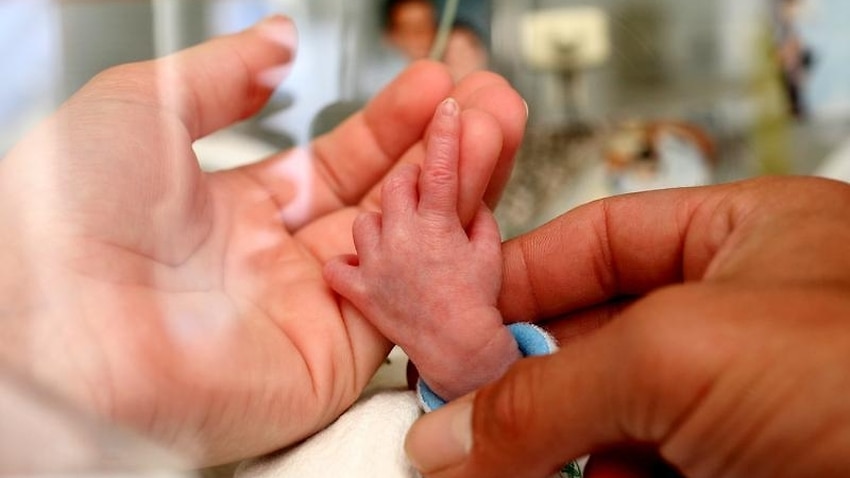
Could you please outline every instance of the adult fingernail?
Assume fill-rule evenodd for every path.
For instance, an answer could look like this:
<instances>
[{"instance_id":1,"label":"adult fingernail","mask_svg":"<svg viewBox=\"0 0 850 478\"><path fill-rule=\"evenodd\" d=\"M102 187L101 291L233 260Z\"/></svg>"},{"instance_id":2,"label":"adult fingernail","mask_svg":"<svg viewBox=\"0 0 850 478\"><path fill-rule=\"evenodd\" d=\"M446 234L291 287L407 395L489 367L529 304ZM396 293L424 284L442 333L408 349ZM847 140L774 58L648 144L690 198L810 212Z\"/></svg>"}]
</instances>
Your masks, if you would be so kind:
<instances>
[{"instance_id":1,"label":"adult fingernail","mask_svg":"<svg viewBox=\"0 0 850 478\"><path fill-rule=\"evenodd\" d=\"M523 100L523 102L525 109L525 113L526 119L529 117L530 113L529 105L528 105L527 101Z\"/></svg>"},{"instance_id":2,"label":"adult fingernail","mask_svg":"<svg viewBox=\"0 0 850 478\"><path fill-rule=\"evenodd\" d=\"M422 473L431 473L445 469L462 462L469 454L472 448L472 422L473 404L471 400L461 399L423 417L412 426L407 436L405 444L405 450L412 465Z\"/></svg>"},{"instance_id":3,"label":"adult fingernail","mask_svg":"<svg viewBox=\"0 0 850 478\"><path fill-rule=\"evenodd\" d=\"M280 45L289 49L295 49L297 45L297 38L298 40L297 30L293 21L288 17L276 14L267 17L255 25L255 29L264 35L268 39Z\"/></svg>"},{"instance_id":4,"label":"adult fingernail","mask_svg":"<svg viewBox=\"0 0 850 478\"><path fill-rule=\"evenodd\" d=\"M261 26L276 25L287 23L292 23L292 20L288 17L284 15L280 14L271 14L261 19L257 24L257 26Z\"/></svg>"},{"instance_id":5,"label":"adult fingernail","mask_svg":"<svg viewBox=\"0 0 850 478\"><path fill-rule=\"evenodd\" d=\"M293 66L293 61L298 45L298 35L294 23L290 18L280 15L272 15L259 22L254 28L256 33L280 48L276 50L274 57L268 57L277 65L265 69L259 74L258 81L264 87L274 90L288 76Z\"/></svg>"}]
</instances>

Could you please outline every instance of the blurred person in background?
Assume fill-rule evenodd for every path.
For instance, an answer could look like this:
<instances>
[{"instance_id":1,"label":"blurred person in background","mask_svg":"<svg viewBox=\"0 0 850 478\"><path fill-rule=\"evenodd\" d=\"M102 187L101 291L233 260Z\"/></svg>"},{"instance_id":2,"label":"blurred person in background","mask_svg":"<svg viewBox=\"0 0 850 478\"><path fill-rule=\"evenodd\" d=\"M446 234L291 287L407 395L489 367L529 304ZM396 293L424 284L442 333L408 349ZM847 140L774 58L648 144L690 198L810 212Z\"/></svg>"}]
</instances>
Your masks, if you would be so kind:
<instances>
[{"instance_id":1,"label":"blurred person in background","mask_svg":"<svg viewBox=\"0 0 850 478\"><path fill-rule=\"evenodd\" d=\"M380 40L375 46L373 56L360 73L362 94L367 98L374 96L413 61L427 57L435 40L437 32L437 9L430 0L382 0L376 12L380 20Z\"/></svg>"},{"instance_id":2,"label":"blurred person in background","mask_svg":"<svg viewBox=\"0 0 850 478\"><path fill-rule=\"evenodd\" d=\"M387 42L409 60L421 59L427 57L434 42L437 31L436 8L430 0L386 0L382 9L382 17L384 34Z\"/></svg>"}]
</instances>

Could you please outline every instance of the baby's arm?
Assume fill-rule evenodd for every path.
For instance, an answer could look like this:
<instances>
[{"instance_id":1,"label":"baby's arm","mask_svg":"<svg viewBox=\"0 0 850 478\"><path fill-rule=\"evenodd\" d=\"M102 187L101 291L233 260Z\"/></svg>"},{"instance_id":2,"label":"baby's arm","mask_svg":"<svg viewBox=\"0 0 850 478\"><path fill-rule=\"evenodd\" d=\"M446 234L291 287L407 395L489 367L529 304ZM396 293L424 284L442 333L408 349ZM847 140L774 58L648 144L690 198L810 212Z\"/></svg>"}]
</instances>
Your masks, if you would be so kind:
<instances>
[{"instance_id":1,"label":"baby's arm","mask_svg":"<svg viewBox=\"0 0 850 478\"><path fill-rule=\"evenodd\" d=\"M382 213L363 214L356 219L353 230L357 256L330 262L325 269L326 279L333 289L352 302L381 333L402 347L417 367L424 382L443 399L451 400L472 391L502 375L521 356L515 340L504 324L496 305L502 277L501 240L497 224L489 210L483 205L466 231L458 218L459 168L461 121L458 104L450 98L442 103L435 114L427 144L426 158L421 169L413 164L400 167L384 184L382 194Z\"/></svg>"}]
</instances>

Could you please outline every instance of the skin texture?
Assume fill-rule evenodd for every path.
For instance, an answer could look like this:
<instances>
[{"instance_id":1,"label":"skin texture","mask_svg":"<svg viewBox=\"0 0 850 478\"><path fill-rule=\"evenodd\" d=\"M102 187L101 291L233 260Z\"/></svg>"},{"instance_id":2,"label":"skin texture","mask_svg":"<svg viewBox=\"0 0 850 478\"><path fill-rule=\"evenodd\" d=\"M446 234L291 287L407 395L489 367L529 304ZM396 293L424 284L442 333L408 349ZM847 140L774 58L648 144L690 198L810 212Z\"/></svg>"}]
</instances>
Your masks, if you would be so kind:
<instances>
[{"instance_id":1,"label":"skin texture","mask_svg":"<svg viewBox=\"0 0 850 478\"><path fill-rule=\"evenodd\" d=\"M65 399L186 453L199 464L215 464L253 456L289 445L330 423L356 399L389 350L389 343L349 305L340 303L321 277L324 261L354 251L350 231L355 217L362 211L378 210L382 179L400 163L421 163L424 150L421 142L437 104L449 95L458 99L464 131L458 206L464 224L474 217L483 199L494 205L507 178L526 121L522 100L501 77L482 74L454 86L445 67L427 62L414 64L364 109L302 151L285 152L248 167L210 174L200 172L191 142L257 112L284 76L294 56L295 32L290 20L275 16L249 31L221 38L158 61L120 66L97 76L0 162L0 363ZM306 158L307 180L294 181L290 160ZM299 215L284 214L292 203L299 205ZM481 137L503 139L482 145Z\"/></svg>"},{"instance_id":2,"label":"skin texture","mask_svg":"<svg viewBox=\"0 0 850 478\"><path fill-rule=\"evenodd\" d=\"M403 348L429 387L446 401L458 398L498 378L520 357L519 351L496 306L502 278L501 241L498 226L489 210L483 205L466 231L458 215L458 202L461 131L460 111L455 99L448 99L437 109L432 125L422 168L411 166L399 169L387 179L383 187L381 213L364 213L354 222L353 235L358 255L343 257L326 265L325 276L332 288L350 301L386 337Z\"/></svg>"},{"instance_id":3,"label":"skin texture","mask_svg":"<svg viewBox=\"0 0 850 478\"><path fill-rule=\"evenodd\" d=\"M608 199L576 209L533 232L504 244L505 277L499 308L509 320L551 319L551 329L562 341L562 350L552 356L519 361L504 378L421 419L408 434L407 451L429 478L470 477L544 477L567 459L598 452L588 476L657 476L664 467L687 477L743 476L750 477L840 476L850 475L850 405L845 392L850 389L850 217L850 186L814 178L765 178L727 185L645 193Z\"/></svg>"}]
</instances>

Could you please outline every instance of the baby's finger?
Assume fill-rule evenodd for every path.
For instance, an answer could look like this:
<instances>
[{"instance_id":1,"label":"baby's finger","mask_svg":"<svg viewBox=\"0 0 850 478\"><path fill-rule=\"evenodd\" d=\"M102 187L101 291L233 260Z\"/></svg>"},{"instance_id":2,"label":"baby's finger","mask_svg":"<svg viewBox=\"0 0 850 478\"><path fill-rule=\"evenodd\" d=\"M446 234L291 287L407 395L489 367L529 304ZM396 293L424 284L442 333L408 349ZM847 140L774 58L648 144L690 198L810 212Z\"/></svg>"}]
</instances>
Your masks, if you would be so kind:
<instances>
[{"instance_id":1,"label":"baby's finger","mask_svg":"<svg viewBox=\"0 0 850 478\"><path fill-rule=\"evenodd\" d=\"M408 216L416 211L419 195L417 185L420 175L420 167L415 164L402 164L385 180L381 195L381 209L384 215L384 219L387 224L391 224L399 218Z\"/></svg>"},{"instance_id":2,"label":"baby's finger","mask_svg":"<svg viewBox=\"0 0 850 478\"><path fill-rule=\"evenodd\" d=\"M360 214L356 217L352 226L352 230L355 248L358 253L368 258L376 251L379 246L380 238L382 227L382 218L380 213L370 212L365 212Z\"/></svg>"},{"instance_id":3,"label":"baby's finger","mask_svg":"<svg viewBox=\"0 0 850 478\"><path fill-rule=\"evenodd\" d=\"M360 276L361 272L358 267L358 257L355 255L343 255L331 259L325 263L323 270L323 276L328 285L336 292L346 298L351 299L363 294L362 287L363 282Z\"/></svg>"},{"instance_id":4,"label":"baby's finger","mask_svg":"<svg viewBox=\"0 0 850 478\"><path fill-rule=\"evenodd\" d=\"M499 252L501 245L501 237L498 225L492 213L488 207L482 203L481 207L474 218L468 229L468 236L471 242L477 245L477 247L482 247L492 249L492 252Z\"/></svg>"},{"instance_id":5,"label":"baby's finger","mask_svg":"<svg viewBox=\"0 0 850 478\"><path fill-rule=\"evenodd\" d=\"M448 98L437 108L427 140L425 158L419 180L420 203L418 208L423 212L429 212L445 215L457 216L460 138L461 131L460 114L460 109L457 101L452 98Z\"/></svg>"}]
</instances>

